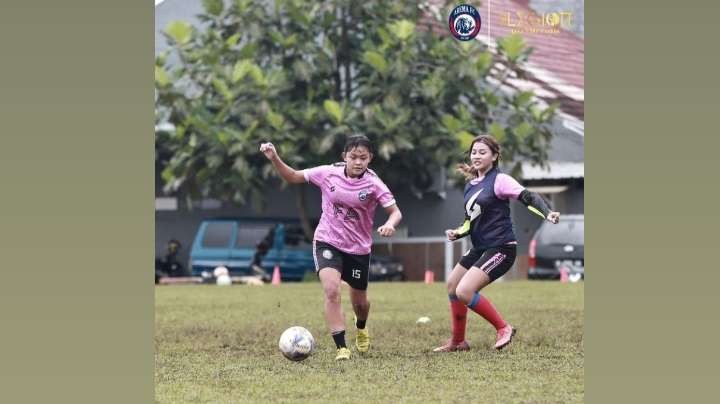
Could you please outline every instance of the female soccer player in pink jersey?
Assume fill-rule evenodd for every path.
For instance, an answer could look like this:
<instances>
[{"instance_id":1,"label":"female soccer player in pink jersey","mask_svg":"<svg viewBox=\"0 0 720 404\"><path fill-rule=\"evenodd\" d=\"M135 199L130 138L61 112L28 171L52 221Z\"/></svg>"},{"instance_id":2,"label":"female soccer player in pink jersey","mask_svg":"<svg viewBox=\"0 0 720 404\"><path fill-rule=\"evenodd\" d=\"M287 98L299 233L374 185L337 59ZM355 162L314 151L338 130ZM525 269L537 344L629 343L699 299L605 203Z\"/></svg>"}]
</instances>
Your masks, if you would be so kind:
<instances>
[{"instance_id":1,"label":"female soccer player in pink jersey","mask_svg":"<svg viewBox=\"0 0 720 404\"><path fill-rule=\"evenodd\" d=\"M467 154L472 165L462 164L458 168L468 178L464 193L465 220L463 225L456 229L446 230L447 237L451 241L470 235L473 247L463 255L452 271L447 282L447 288L450 301L452 328L452 337L443 345L434 349L435 352L447 352L470 349L465 339L466 317L468 308L479 314L497 329L495 349L501 349L510 343L516 329L506 322L487 297L480 295L480 290L506 273L514 264L517 243L510 215L509 200L514 199L523 203L533 212L553 223L558 223L560 214L552 210L538 194L528 191L509 175L499 172L500 146L494 138L487 134L474 139Z\"/></svg>"},{"instance_id":2,"label":"female soccer player in pink jersey","mask_svg":"<svg viewBox=\"0 0 720 404\"><path fill-rule=\"evenodd\" d=\"M371 340L366 326L370 305L367 295L373 220L376 206L381 205L389 215L387 221L376 230L382 237L391 237L402 216L392 194L376 173L367 167L373 156L371 143L366 136L356 135L348 138L342 154L343 162L301 170L292 169L280 159L272 143L263 143L259 149L270 161L281 177L289 183L309 182L319 187L322 195L322 214L314 235L313 248L316 269L324 291L325 317L337 349L336 360L350 359L350 352L345 343L345 321L341 306L340 287L342 279L350 286L350 298L356 318L356 348L360 353L368 352Z\"/></svg>"}]
</instances>

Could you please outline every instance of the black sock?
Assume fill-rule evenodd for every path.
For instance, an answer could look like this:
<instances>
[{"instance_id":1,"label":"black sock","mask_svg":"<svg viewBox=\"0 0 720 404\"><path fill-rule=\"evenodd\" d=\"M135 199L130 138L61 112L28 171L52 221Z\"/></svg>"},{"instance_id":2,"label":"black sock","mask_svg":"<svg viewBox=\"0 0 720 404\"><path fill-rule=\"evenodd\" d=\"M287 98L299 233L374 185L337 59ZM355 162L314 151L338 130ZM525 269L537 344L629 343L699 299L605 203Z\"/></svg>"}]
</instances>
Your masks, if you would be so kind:
<instances>
[{"instance_id":1,"label":"black sock","mask_svg":"<svg viewBox=\"0 0 720 404\"><path fill-rule=\"evenodd\" d=\"M366 325L366 321L368 320L363 320L357 319L356 321L356 325L357 329L364 329Z\"/></svg>"},{"instance_id":2,"label":"black sock","mask_svg":"<svg viewBox=\"0 0 720 404\"><path fill-rule=\"evenodd\" d=\"M345 335L345 330L341 330L343 331L332 332L332 337L338 349L342 347L346 348Z\"/></svg>"}]
</instances>

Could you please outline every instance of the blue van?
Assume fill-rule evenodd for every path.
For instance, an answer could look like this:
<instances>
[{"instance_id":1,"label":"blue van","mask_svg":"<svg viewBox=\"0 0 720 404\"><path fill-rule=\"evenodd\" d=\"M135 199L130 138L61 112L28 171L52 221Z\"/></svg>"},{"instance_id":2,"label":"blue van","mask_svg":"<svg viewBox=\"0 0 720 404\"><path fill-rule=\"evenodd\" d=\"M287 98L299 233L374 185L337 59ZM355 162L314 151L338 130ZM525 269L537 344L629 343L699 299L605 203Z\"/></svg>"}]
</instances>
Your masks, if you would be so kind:
<instances>
[{"instance_id":1,"label":"blue van","mask_svg":"<svg viewBox=\"0 0 720 404\"><path fill-rule=\"evenodd\" d=\"M232 276L248 276L254 274L252 267L254 262L271 275L276 264L280 267L282 281L301 281L307 271L314 271L314 262L312 254L312 242L305 237L298 220L290 219L276 220L260 219L217 218L202 221L198 229L190 253L190 266L192 276L200 276L205 271L212 272L217 266L226 266Z\"/></svg>"}]
</instances>

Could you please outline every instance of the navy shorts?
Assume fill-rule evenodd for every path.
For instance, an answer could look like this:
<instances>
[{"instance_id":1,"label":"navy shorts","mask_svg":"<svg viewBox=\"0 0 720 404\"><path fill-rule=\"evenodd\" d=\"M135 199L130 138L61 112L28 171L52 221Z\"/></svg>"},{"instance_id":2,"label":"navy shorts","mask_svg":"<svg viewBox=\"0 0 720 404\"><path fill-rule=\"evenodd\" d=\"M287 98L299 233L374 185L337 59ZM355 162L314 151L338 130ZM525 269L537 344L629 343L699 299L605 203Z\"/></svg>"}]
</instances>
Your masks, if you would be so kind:
<instances>
[{"instance_id":1,"label":"navy shorts","mask_svg":"<svg viewBox=\"0 0 720 404\"><path fill-rule=\"evenodd\" d=\"M517 244L506 244L501 246L484 249L472 247L460 260L459 264L467 269L474 267L478 268L487 274L490 278L491 282L497 279L506 273L512 266L516 257Z\"/></svg>"},{"instance_id":2,"label":"navy shorts","mask_svg":"<svg viewBox=\"0 0 720 404\"><path fill-rule=\"evenodd\" d=\"M370 254L361 255L357 255L346 253L327 243L320 241L314 241L313 253L316 273L321 269L326 267L333 268L339 271L341 275L341 279L349 284L353 289L366 290L368 286Z\"/></svg>"}]
</instances>

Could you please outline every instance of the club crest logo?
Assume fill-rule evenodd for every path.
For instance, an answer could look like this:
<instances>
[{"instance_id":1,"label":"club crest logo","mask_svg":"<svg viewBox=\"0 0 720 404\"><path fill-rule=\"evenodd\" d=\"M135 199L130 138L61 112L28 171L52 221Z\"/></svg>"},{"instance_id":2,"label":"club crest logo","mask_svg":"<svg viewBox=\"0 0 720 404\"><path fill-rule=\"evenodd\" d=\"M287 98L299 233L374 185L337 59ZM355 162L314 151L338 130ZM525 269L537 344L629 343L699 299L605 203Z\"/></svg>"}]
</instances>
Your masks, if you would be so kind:
<instances>
[{"instance_id":1,"label":"club crest logo","mask_svg":"<svg viewBox=\"0 0 720 404\"><path fill-rule=\"evenodd\" d=\"M454 8L449 15L449 29L452 35L457 39L461 41L468 41L474 39L479 32L482 24L480 15L477 9L471 5L461 4Z\"/></svg>"},{"instance_id":2,"label":"club crest logo","mask_svg":"<svg viewBox=\"0 0 720 404\"><path fill-rule=\"evenodd\" d=\"M324 251L323 249L322 255L325 259L329 260L332 259L333 255L331 251L332 250L326 249Z\"/></svg>"},{"instance_id":3,"label":"club crest logo","mask_svg":"<svg viewBox=\"0 0 720 404\"><path fill-rule=\"evenodd\" d=\"M358 195L360 201L365 201L367 198L369 194L369 191L367 190L361 190Z\"/></svg>"}]
</instances>

